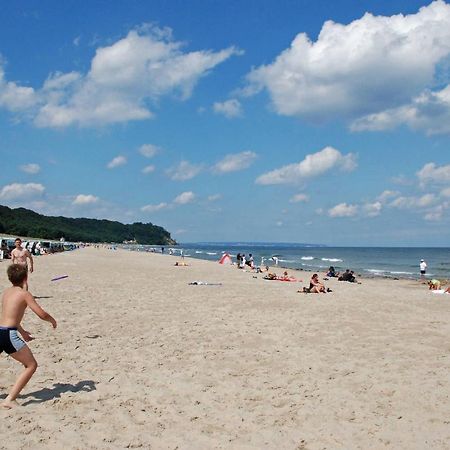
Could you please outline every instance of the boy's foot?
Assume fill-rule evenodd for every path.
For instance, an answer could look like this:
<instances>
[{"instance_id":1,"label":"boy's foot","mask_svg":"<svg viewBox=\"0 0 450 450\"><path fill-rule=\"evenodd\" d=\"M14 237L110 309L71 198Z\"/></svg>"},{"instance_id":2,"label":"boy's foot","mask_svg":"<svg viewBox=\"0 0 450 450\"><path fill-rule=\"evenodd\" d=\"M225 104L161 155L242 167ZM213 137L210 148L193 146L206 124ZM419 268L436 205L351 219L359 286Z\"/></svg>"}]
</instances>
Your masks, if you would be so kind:
<instances>
[{"instance_id":1,"label":"boy's foot","mask_svg":"<svg viewBox=\"0 0 450 450\"><path fill-rule=\"evenodd\" d=\"M0 404L0 407L6 409L11 409L20 406L18 402L15 400L6 400Z\"/></svg>"}]
</instances>

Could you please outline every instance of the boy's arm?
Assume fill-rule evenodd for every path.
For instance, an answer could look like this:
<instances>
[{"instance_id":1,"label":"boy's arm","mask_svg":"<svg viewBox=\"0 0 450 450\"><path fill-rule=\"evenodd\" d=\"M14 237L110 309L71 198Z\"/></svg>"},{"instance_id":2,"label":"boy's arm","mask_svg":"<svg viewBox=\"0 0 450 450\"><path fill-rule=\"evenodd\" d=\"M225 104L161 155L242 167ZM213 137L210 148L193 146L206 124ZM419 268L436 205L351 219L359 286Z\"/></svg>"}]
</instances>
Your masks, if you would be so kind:
<instances>
[{"instance_id":1,"label":"boy's arm","mask_svg":"<svg viewBox=\"0 0 450 450\"><path fill-rule=\"evenodd\" d=\"M25 342L28 342L34 339L34 338L28 331L24 330L22 326L19 324L17 327L17 329L22 336Z\"/></svg>"},{"instance_id":2,"label":"boy's arm","mask_svg":"<svg viewBox=\"0 0 450 450\"><path fill-rule=\"evenodd\" d=\"M45 321L47 321L51 323L53 327L54 328L58 327L57 326L55 319L42 308L40 306L36 301L34 297L28 292L27 291L25 298L28 307L40 318Z\"/></svg>"}]
</instances>

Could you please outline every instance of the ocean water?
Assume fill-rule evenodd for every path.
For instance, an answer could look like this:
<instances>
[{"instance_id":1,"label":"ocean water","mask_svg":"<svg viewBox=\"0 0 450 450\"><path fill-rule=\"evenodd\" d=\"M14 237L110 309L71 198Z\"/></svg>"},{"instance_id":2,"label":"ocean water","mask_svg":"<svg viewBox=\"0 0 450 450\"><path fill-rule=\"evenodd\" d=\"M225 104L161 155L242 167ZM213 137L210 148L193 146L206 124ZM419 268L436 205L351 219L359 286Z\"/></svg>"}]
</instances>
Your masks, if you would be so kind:
<instances>
[{"instance_id":1,"label":"ocean water","mask_svg":"<svg viewBox=\"0 0 450 450\"><path fill-rule=\"evenodd\" d=\"M225 251L236 261L237 253L252 254L257 265L263 264L274 265L274 261L270 258L275 255L278 259L280 267L293 268L322 272L330 266L334 266L337 271L350 269L365 277L411 278L416 279L420 276L419 267L420 258L428 263L427 278L435 277L442 279L450 279L450 248L403 248L381 247L336 247L310 246L303 244L257 243L229 243L194 243L182 244L172 248L173 255L179 257L181 248L186 257L218 261ZM146 251L150 250L150 246L130 246L134 250ZM165 247L165 254L169 254L169 247ZM161 247L155 247L155 251L161 251Z\"/></svg>"}]
</instances>

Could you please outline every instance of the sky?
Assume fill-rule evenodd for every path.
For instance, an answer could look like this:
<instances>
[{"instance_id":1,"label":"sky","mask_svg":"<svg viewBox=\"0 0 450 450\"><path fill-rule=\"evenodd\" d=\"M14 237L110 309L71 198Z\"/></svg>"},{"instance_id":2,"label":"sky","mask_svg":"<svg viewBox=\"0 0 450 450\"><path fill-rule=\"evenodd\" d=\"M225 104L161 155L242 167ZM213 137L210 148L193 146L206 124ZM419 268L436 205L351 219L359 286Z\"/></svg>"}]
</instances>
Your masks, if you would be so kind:
<instances>
[{"instance_id":1,"label":"sky","mask_svg":"<svg viewBox=\"0 0 450 450\"><path fill-rule=\"evenodd\" d=\"M148 222L165 227L178 242L246 241L315 243L342 246L450 246L450 3L445 1L397 0L224 0L80 1L17 0L1 3L0 26L0 205L29 208L42 214L111 219L125 223Z\"/></svg>"}]
</instances>

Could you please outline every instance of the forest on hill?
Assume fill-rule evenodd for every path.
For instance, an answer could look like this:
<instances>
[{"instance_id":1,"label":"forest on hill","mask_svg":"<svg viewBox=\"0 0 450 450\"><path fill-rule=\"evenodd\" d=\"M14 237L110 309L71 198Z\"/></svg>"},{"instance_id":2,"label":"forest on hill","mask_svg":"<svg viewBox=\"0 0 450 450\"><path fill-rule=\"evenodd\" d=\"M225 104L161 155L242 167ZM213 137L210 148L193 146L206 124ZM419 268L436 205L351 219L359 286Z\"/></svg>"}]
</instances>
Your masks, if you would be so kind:
<instances>
[{"instance_id":1,"label":"forest on hill","mask_svg":"<svg viewBox=\"0 0 450 450\"><path fill-rule=\"evenodd\" d=\"M58 240L63 236L67 241L78 242L110 242L121 243L125 241L135 240L138 244L159 245L172 245L177 243L171 237L170 233L162 227L148 223L123 224L116 221L81 218L73 218L45 216L24 208L13 209L0 205L0 233L46 239L53 239Z\"/></svg>"}]
</instances>

